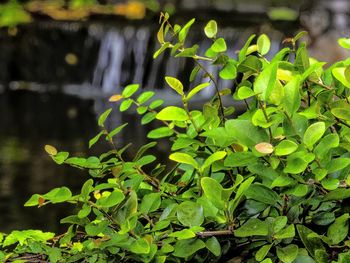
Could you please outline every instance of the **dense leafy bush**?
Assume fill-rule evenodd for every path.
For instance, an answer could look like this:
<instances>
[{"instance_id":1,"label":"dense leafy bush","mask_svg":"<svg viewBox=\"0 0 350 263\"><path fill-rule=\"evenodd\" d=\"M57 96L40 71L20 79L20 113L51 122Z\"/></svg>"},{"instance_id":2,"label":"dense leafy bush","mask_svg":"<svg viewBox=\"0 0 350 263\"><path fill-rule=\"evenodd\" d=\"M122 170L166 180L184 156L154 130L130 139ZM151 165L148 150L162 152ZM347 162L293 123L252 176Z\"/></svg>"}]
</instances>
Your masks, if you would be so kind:
<instances>
[{"instance_id":1,"label":"dense leafy bush","mask_svg":"<svg viewBox=\"0 0 350 263\"><path fill-rule=\"evenodd\" d=\"M168 15L163 15L157 37L161 45L155 56L169 49L173 56L193 59L196 65L191 74L191 80L202 78L209 81L187 90L180 81L172 77L166 77L166 82L182 99L183 107L173 106L161 107L163 100L152 100L154 91L140 91L137 84L126 86L122 93L109 98L112 103L121 102L119 108L121 112L135 106L143 125L156 121L162 126L152 130L147 135L152 141L140 148L132 160L124 160L126 147L117 150L113 139L126 125L106 130L104 123L112 109L103 113L97 122L102 131L88 143L91 148L99 139L106 139L112 146L111 150L97 157L69 157L69 152L58 152L53 146L46 146L46 150L56 163L69 165L88 170L91 177L82 187L80 192L73 195L67 187L56 188L45 194L34 194L25 206L43 206L50 203L70 202L78 207L77 213L61 220L61 224L68 224L68 231L60 236L35 230L15 231L2 237L2 258L23 259L32 262L40 258L52 262L179 262L190 260L194 262L221 262L235 258L236 262L281 262L286 263L331 262L350 263L349 216L350 207L346 199L350 197L350 153L350 60L341 61L325 69L323 63L309 57L305 43L298 43L302 33L285 41L288 46L282 49L270 61L264 57L270 50L270 41L266 35L250 37L235 59L228 54L225 39L217 37L217 23L211 20L204 29L206 36L212 40L212 45L203 56L197 54L198 46L186 47L185 40L194 19L182 27L168 23ZM156 157L146 152L160 139L165 137L171 148L170 166L159 163ZM201 110L191 109L191 102L202 89L216 89L216 95L202 106ZM217 80L204 66L204 62L220 69L219 77L234 83L235 91L219 88ZM247 109L243 114L234 114L232 95L235 101L245 101ZM343 38L338 43L349 49L349 40ZM231 105L224 105L224 97L231 98Z\"/></svg>"}]
</instances>

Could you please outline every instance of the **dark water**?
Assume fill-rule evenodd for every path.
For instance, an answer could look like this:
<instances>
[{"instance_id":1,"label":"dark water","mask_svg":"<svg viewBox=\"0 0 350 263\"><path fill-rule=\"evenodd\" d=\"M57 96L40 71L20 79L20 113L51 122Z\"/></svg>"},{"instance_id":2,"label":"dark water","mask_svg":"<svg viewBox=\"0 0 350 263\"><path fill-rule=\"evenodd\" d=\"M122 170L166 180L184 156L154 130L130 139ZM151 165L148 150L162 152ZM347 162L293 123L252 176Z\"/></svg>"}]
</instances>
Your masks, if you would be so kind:
<instances>
[{"instance_id":1,"label":"dark water","mask_svg":"<svg viewBox=\"0 0 350 263\"><path fill-rule=\"evenodd\" d=\"M158 26L155 18L146 22L128 22L119 20L104 22L89 22L77 23L40 21L36 23L20 27L15 35L9 35L5 29L0 30L0 211L0 231L7 232L15 229L38 228L50 231L61 231L58 221L74 209L67 205L56 206L47 206L39 209L22 207L24 203L33 193L47 193L51 188L65 185L71 188L73 192L79 190L83 182L89 178L87 172L64 166L58 166L47 156L43 149L44 144L55 145L58 149L68 151L73 155L85 156L89 154L97 154L107 149L107 145L100 145L90 151L87 146L88 140L98 132L96 121L98 115L111 106L107 101L109 95L119 92L124 85L131 83L140 83L143 87L156 90L158 96L164 95L170 100L177 101L172 94L164 90L164 75L178 76L187 85L188 72L193 65L190 60L169 58L168 53L153 62L152 54L158 48L155 37ZM225 12L225 19L219 20L220 34L226 38L229 52L233 55L244 43L251 33L266 32L272 39L272 54L278 50L282 39L293 34L299 27L298 23L278 23L272 24L267 21L252 18L249 27L243 27ZM125 121L131 123L118 142L121 146L127 142L132 142L134 146L128 154L132 155L138 145L145 143L145 135L148 129L138 125L139 118L136 114L122 115L116 111L108 122L109 127L114 127ZM200 42L203 52L211 43L203 40L202 25L212 17L207 16L195 26L188 40L188 44ZM158 149L159 155L165 158L165 145L159 144ZM231 86L230 82L220 82L220 86ZM203 99L210 97L212 93L203 94ZM184 22L187 18L179 17L178 22ZM191 17L197 14L189 13Z\"/></svg>"}]
</instances>

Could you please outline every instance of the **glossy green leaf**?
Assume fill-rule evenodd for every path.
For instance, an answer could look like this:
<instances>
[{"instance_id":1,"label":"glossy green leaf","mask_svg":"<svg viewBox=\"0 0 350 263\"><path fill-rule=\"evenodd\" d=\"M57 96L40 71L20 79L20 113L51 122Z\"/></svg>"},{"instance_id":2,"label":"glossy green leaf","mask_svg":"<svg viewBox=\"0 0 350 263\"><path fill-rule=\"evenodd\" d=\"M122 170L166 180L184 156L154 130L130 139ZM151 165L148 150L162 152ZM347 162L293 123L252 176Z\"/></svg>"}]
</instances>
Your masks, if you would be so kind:
<instances>
[{"instance_id":1,"label":"glossy green leaf","mask_svg":"<svg viewBox=\"0 0 350 263\"><path fill-rule=\"evenodd\" d=\"M203 170L204 170L214 163L215 162L219 160L221 160L225 157L227 153L224 151L220 151L216 152L209 156L204 162L201 168Z\"/></svg>"},{"instance_id":2,"label":"glossy green leaf","mask_svg":"<svg viewBox=\"0 0 350 263\"><path fill-rule=\"evenodd\" d=\"M293 263L296 258L298 254L298 246L293 244L291 244L283 248L279 247L277 247L277 255L280 260L284 263Z\"/></svg>"},{"instance_id":3,"label":"glossy green leaf","mask_svg":"<svg viewBox=\"0 0 350 263\"><path fill-rule=\"evenodd\" d=\"M121 102L123 103L121 103L119 108L120 112L123 112L129 109L131 106L133 102L132 99L128 99L123 101Z\"/></svg>"},{"instance_id":4,"label":"glossy green leaf","mask_svg":"<svg viewBox=\"0 0 350 263\"><path fill-rule=\"evenodd\" d=\"M333 68L332 73L335 78L343 84L346 88L350 88L350 83L347 79L345 75L345 73L346 67L335 67L337 68Z\"/></svg>"},{"instance_id":5,"label":"glossy green leaf","mask_svg":"<svg viewBox=\"0 0 350 263\"><path fill-rule=\"evenodd\" d=\"M200 204L189 201L185 201L178 205L176 212L177 218L182 225L190 227L195 226L200 226L204 221L203 207Z\"/></svg>"},{"instance_id":6,"label":"glossy green leaf","mask_svg":"<svg viewBox=\"0 0 350 263\"><path fill-rule=\"evenodd\" d=\"M210 252L214 254L214 256L219 257L221 254L221 246L216 237L212 236L214 237L209 238L205 243L206 246Z\"/></svg>"},{"instance_id":7,"label":"glossy green leaf","mask_svg":"<svg viewBox=\"0 0 350 263\"><path fill-rule=\"evenodd\" d=\"M139 254L148 254L150 251L150 246L146 239L142 238L141 238L134 240L134 241L131 245L130 243L129 249L132 253Z\"/></svg>"},{"instance_id":8,"label":"glossy green leaf","mask_svg":"<svg viewBox=\"0 0 350 263\"><path fill-rule=\"evenodd\" d=\"M200 84L192 89L188 94L186 98L188 101L195 95L203 89L209 86L210 84L209 82L205 82L205 83Z\"/></svg>"},{"instance_id":9,"label":"glossy green leaf","mask_svg":"<svg viewBox=\"0 0 350 263\"><path fill-rule=\"evenodd\" d=\"M256 95L252 89L248 87L244 86L240 87L237 91L237 99L243 100Z\"/></svg>"},{"instance_id":10,"label":"glossy green leaf","mask_svg":"<svg viewBox=\"0 0 350 263\"><path fill-rule=\"evenodd\" d=\"M313 145L319 140L321 139L326 129L325 124L324 122L318 122L314 123L308 127L304 134L303 141L306 146L310 149L312 149Z\"/></svg>"},{"instance_id":11,"label":"glossy green leaf","mask_svg":"<svg viewBox=\"0 0 350 263\"><path fill-rule=\"evenodd\" d=\"M220 72L219 71L219 75L222 79L229 80L235 79L237 75L237 71L236 69L235 62L233 60L229 60L224 66Z\"/></svg>"},{"instance_id":12,"label":"glossy green leaf","mask_svg":"<svg viewBox=\"0 0 350 263\"><path fill-rule=\"evenodd\" d=\"M251 199L267 204L271 205L275 205L280 198L279 197L277 193L263 185L256 184L252 184L245 192L245 196L249 199Z\"/></svg>"},{"instance_id":13,"label":"glossy green leaf","mask_svg":"<svg viewBox=\"0 0 350 263\"><path fill-rule=\"evenodd\" d=\"M161 193L151 193L144 196L140 205L140 209L139 207L141 213L146 214L156 211L160 206L161 204Z\"/></svg>"},{"instance_id":14,"label":"glossy green leaf","mask_svg":"<svg viewBox=\"0 0 350 263\"><path fill-rule=\"evenodd\" d=\"M340 157L338 158L334 158L327 167L328 172L331 173L341 170L347 167L350 163L350 158Z\"/></svg>"},{"instance_id":15,"label":"glossy green leaf","mask_svg":"<svg viewBox=\"0 0 350 263\"><path fill-rule=\"evenodd\" d=\"M180 42L184 42L187 36L189 30L192 25L195 21L195 19L191 19L185 26L183 26L179 33L178 37Z\"/></svg>"},{"instance_id":16,"label":"glossy green leaf","mask_svg":"<svg viewBox=\"0 0 350 263\"><path fill-rule=\"evenodd\" d=\"M256 253L255 255L255 259L260 262L261 260L262 262L267 255L272 246L272 244L268 244L270 245L265 245L260 248Z\"/></svg>"},{"instance_id":17,"label":"glossy green leaf","mask_svg":"<svg viewBox=\"0 0 350 263\"><path fill-rule=\"evenodd\" d=\"M198 164L193 157L188 154L184 153L177 152L172 154L169 157L169 159L179 163L183 163L188 164L192 166L197 169L199 168Z\"/></svg>"},{"instance_id":18,"label":"glossy green leaf","mask_svg":"<svg viewBox=\"0 0 350 263\"><path fill-rule=\"evenodd\" d=\"M301 102L300 87L301 83L300 78L299 76L294 76L292 80L287 83L284 87L284 95L282 104L285 110L289 116L292 116L299 109Z\"/></svg>"},{"instance_id":19,"label":"glossy green leaf","mask_svg":"<svg viewBox=\"0 0 350 263\"><path fill-rule=\"evenodd\" d=\"M207 24L204 29L205 35L209 38L214 38L216 36L217 32L217 24L215 20L210 20Z\"/></svg>"},{"instance_id":20,"label":"glossy green leaf","mask_svg":"<svg viewBox=\"0 0 350 263\"><path fill-rule=\"evenodd\" d=\"M214 43L211 45L210 49L217 53L224 52L228 49L227 48L225 40L223 38L219 38L217 39L216 39Z\"/></svg>"},{"instance_id":21,"label":"glossy green leaf","mask_svg":"<svg viewBox=\"0 0 350 263\"><path fill-rule=\"evenodd\" d=\"M331 111L332 114L336 117L343 120L350 121L350 108L332 108Z\"/></svg>"},{"instance_id":22,"label":"glossy green leaf","mask_svg":"<svg viewBox=\"0 0 350 263\"><path fill-rule=\"evenodd\" d=\"M260 236L264 236L268 235L268 223L264 221L262 221L256 218L252 218L250 219L240 227L234 231L234 235L237 237L243 237Z\"/></svg>"},{"instance_id":23,"label":"glossy green leaf","mask_svg":"<svg viewBox=\"0 0 350 263\"><path fill-rule=\"evenodd\" d=\"M187 112L183 109L175 106L169 106L167 107L162 109L156 116L156 118L160 120L171 121L185 121L189 119Z\"/></svg>"},{"instance_id":24,"label":"glossy green leaf","mask_svg":"<svg viewBox=\"0 0 350 263\"><path fill-rule=\"evenodd\" d=\"M105 111L105 112L101 114L98 120L98 125L102 127L104 126L104 123L107 118L111 112L112 110L111 108Z\"/></svg>"},{"instance_id":25,"label":"glossy green leaf","mask_svg":"<svg viewBox=\"0 0 350 263\"><path fill-rule=\"evenodd\" d=\"M122 191L118 189L115 189L111 194L107 196L103 196L99 199L98 199L96 204L103 207L107 208L112 207L117 205L123 201L125 197Z\"/></svg>"},{"instance_id":26,"label":"glossy green leaf","mask_svg":"<svg viewBox=\"0 0 350 263\"><path fill-rule=\"evenodd\" d=\"M277 156L281 156L288 155L296 151L298 147L298 146L295 142L288 140L283 140L276 146L274 151Z\"/></svg>"},{"instance_id":27,"label":"glossy green leaf","mask_svg":"<svg viewBox=\"0 0 350 263\"><path fill-rule=\"evenodd\" d=\"M293 238L295 235L295 229L294 225L290 225L285 228L280 230L272 236L277 240Z\"/></svg>"},{"instance_id":28,"label":"glossy green leaf","mask_svg":"<svg viewBox=\"0 0 350 263\"><path fill-rule=\"evenodd\" d=\"M188 229L184 229L180 231L172 232L173 233L169 234L169 237L175 237L179 240L189 239L192 238L196 237L196 235L192 230Z\"/></svg>"},{"instance_id":29,"label":"glossy green leaf","mask_svg":"<svg viewBox=\"0 0 350 263\"><path fill-rule=\"evenodd\" d=\"M142 93L141 93L139 97L137 98L137 102L140 104L142 104L146 102L154 96L155 92L151 91L146 91Z\"/></svg>"},{"instance_id":30,"label":"glossy green leaf","mask_svg":"<svg viewBox=\"0 0 350 263\"><path fill-rule=\"evenodd\" d=\"M275 85L275 84L277 77L277 69L278 65L279 64L275 63L267 66L258 76L255 80L254 85L254 92L260 96L264 101L268 100L269 96L270 96Z\"/></svg>"},{"instance_id":31,"label":"glossy green leaf","mask_svg":"<svg viewBox=\"0 0 350 263\"><path fill-rule=\"evenodd\" d=\"M130 97L139 89L139 85L137 84L129 84L131 85L127 85L124 89L122 93L122 95L124 98L128 98Z\"/></svg>"},{"instance_id":32,"label":"glossy green leaf","mask_svg":"<svg viewBox=\"0 0 350 263\"><path fill-rule=\"evenodd\" d=\"M141 120L141 124L143 125L147 124L151 122L155 119L156 119L156 117L157 113L155 112L149 112L147 113L143 116Z\"/></svg>"},{"instance_id":33,"label":"glossy green leaf","mask_svg":"<svg viewBox=\"0 0 350 263\"><path fill-rule=\"evenodd\" d=\"M172 135L173 135L174 131L171 129L167 127L161 127L156 129L155 129L149 132L147 135L148 138L155 139L161 138L168 137Z\"/></svg>"},{"instance_id":34,"label":"glossy green leaf","mask_svg":"<svg viewBox=\"0 0 350 263\"><path fill-rule=\"evenodd\" d=\"M206 247L205 243L202 240L198 239L187 239L185 240L180 240L176 242L173 255L177 257L184 258L188 258L199 250L200 250Z\"/></svg>"},{"instance_id":35,"label":"glossy green leaf","mask_svg":"<svg viewBox=\"0 0 350 263\"><path fill-rule=\"evenodd\" d=\"M330 239L331 245L337 245L342 241L348 236L349 226L349 219L350 217L348 213L346 213L335 219L335 222L328 228L327 233L327 237Z\"/></svg>"},{"instance_id":36,"label":"glossy green leaf","mask_svg":"<svg viewBox=\"0 0 350 263\"><path fill-rule=\"evenodd\" d=\"M269 52L270 48L271 45L270 40L266 34L263 34L259 36L257 40L257 45L258 51L261 55L265 55Z\"/></svg>"},{"instance_id":37,"label":"glossy green leaf","mask_svg":"<svg viewBox=\"0 0 350 263\"><path fill-rule=\"evenodd\" d=\"M176 91L179 95L184 96L183 88L183 84L177 79L172 77L167 76L166 78L165 76L165 79L169 86Z\"/></svg>"}]
</instances>

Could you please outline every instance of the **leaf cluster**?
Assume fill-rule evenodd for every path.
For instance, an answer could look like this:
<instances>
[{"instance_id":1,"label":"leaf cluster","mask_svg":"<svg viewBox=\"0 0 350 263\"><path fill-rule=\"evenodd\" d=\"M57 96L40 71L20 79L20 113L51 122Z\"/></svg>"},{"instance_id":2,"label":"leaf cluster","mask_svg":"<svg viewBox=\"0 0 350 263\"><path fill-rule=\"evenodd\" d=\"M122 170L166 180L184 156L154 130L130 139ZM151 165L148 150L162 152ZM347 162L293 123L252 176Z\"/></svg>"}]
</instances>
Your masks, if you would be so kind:
<instances>
[{"instance_id":1,"label":"leaf cluster","mask_svg":"<svg viewBox=\"0 0 350 263\"><path fill-rule=\"evenodd\" d=\"M103 113L97 122L102 131L89 141L90 148L102 138L111 143L111 150L98 156L82 157L70 157L68 152L59 152L52 146L46 146L46 150L55 162L88 170L90 177L75 195L66 187L56 188L45 194L35 194L27 201L26 206L43 206L50 203L70 202L78 208L76 213L61 220L69 228L64 235L53 237L50 233L17 231L2 237L2 258L20 258L30 254L44 254L52 262L184 262L219 262L236 257L237 262L278 262L289 263L296 262L341 263L350 262L349 218L350 176L350 103L350 59L340 61L328 67L308 55L306 44L300 41L303 32L286 41L288 45L282 49L270 60L264 56L270 51L270 39L265 35L251 36L236 56L229 53L224 38L218 37L218 27L216 21L209 21L203 32L213 43L204 54L198 54L198 45L186 47L186 38L195 19L182 26L170 24L168 15L163 13L157 38L161 46L154 58L167 50L175 57L184 57L195 61L190 81L201 79L201 84L185 87L176 77L166 77L167 85L182 99L182 106L162 106L163 101L153 99L154 91L141 91L137 84L126 86L122 93L109 98L123 112L135 107L143 125L156 121L159 125L146 135L151 141L139 149L132 160L124 160L124 152L130 145L118 149L113 140L124 128L125 124L108 131L104 124L112 109ZM156 146L158 139L166 140L171 148L169 155L170 164L161 164L148 150ZM202 109L192 109L191 102L204 89L215 89L215 96L202 105ZM211 68L218 68L219 78L231 81L235 89L221 89L216 78L207 68L208 62ZM234 106L237 101L245 102L246 110L242 113L234 113ZM349 48L347 38L339 41L343 47ZM232 102L224 106L224 96Z\"/></svg>"}]
</instances>

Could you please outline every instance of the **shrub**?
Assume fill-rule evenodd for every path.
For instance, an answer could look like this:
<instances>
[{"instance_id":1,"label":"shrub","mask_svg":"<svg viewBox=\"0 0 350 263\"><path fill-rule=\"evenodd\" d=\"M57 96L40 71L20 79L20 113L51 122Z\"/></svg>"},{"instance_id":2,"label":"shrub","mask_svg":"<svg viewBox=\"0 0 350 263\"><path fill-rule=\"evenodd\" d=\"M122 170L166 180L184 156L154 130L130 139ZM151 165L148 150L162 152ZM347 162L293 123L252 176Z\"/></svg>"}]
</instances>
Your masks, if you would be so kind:
<instances>
[{"instance_id":1,"label":"shrub","mask_svg":"<svg viewBox=\"0 0 350 263\"><path fill-rule=\"evenodd\" d=\"M26 206L43 206L50 203L70 202L78 207L77 213L62 219L60 223L69 225L67 232L59 236L37 230L15 231L1 238L2 258L14 259L45 260L52 262L220 262L234 258L238 262L296 262L350 262L349 217L350 206L345 200L350 197L349 156L350 142L350 60L341 61L324 69L324 63L308 56L306 44L299 41L304 32L286 40L289 46L282 49L269 61L265 56L271 47L267 35L260 35L254 44L255 36L250 37L238 54L237 59L230 57L224 39L217 36L217 23L211 20L203 30L213 43L203 56L197 54L198 46L186 47L185 40L194 19L182 27L170 24L165 13L157 36L161 46L154 57L168 49L173 56L193 59L196 65L190 75L191 81L203 77L201 84L186 91L182 83L176 78L166 76L166 83L182 98L183 106L168 106L161 108L163 100L151 100L155 92L149 91L140 92L137 84L126 86L122 93L110 97L111 103L121 102L119 108L121 112L135 106L144 126L155 120L160 126L147 134L151 141L139 149L132 160L124 160L124 153L128 145L118 150L113 139L127 124L108 131L104 124L112 109L107 110L97 119L102 131L89 141L90 148L100 139L106 139L111 145L111 150L96 157L69 157L69 152L59 152L51 145L44 148L56 163L69 165L88 170L90 177L83 185L80 192L73 195L67 187L56 188L45 194L35 194L27 201ZM171 149L169 166L159 163L156 156L147 153L161 137L166 139ZM191 101L204 89L215 89L216 95L204 104L200 110L191 109ZM216 77L204 66L203 62L219 68L219 77L235 85L234 93L229 89L220 89ZM234 101L245 101L247 110L243 113L234 115ZM341 39L338 43L349 49L349 40ZM223 99L232 97L230 105L224 105Z\"/></svg>"}]
</instances>

